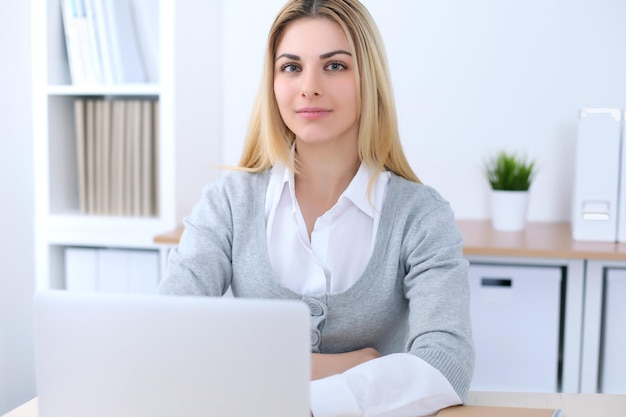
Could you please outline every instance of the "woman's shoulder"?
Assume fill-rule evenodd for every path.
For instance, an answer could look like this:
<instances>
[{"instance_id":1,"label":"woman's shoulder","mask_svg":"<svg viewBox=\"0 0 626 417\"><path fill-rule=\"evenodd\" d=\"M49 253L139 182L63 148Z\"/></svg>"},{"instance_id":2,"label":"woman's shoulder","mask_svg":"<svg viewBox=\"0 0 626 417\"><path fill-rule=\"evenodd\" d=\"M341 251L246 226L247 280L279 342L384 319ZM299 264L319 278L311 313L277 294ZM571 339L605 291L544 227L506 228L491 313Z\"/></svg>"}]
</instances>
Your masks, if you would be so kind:
<instances>
[{"instance_id":1,"label":"woman's shoulder","mask_svg":"<svg viewBox=\"0 0 626 417\"><path fill-rule=\"evenodd\" d=\"M248 193L256 188L262 188L267 185L267 182L269 178L269 170L265 170L258 172L251 172L243 170L230 170L232 171L225 172L222 177L210 183L205 186L205 192L212 193L222 193L233 194Z\"/></svg>"},{"instance_id":2,"label":"woman's shoulder","mask_svg":"<svg viewBox=\"0 0 626 417\"><path fill-rule=\"evenodd\" d=\"M429 202L436 205L447 204L449 202L432 186L406 179L394 173L390 173L390 178L389 187L387 193L388 198L395 200L409 200L421 203L422 204Z\"/></svg>"},{"instance_id":3,"label":"woman's shoulder","mask_svg":"<svg viewBox=\"0 0 626 417\"><path fill-rule=\"evenodd\" d=\"M205 185L202 190L201 196L194 208L194 212L203 217L207 213L239 213L242 215L248 215L255 210L263 199L269 176L267 171L262 171L257 173L240 170L233 170L226 173L221 177Z\"/></svg>"},{"instance_id":4,"label":"woman's shoulder","mask_svg":"<svg viewBox=\"0 0 626 417\"><path fill-rule=\"evenodd\" d=\"M394 219L394 222L399 223L405 222L412 223L417 222L427 227L431 227L442 232L447 229L449 236L458 237L458 230L456 230L455 215L450 203L432 186L419 183L405 179L396 175L392 174L386 196L385 206L388 211L389 217Z\"/></svg>"}]
</instances>

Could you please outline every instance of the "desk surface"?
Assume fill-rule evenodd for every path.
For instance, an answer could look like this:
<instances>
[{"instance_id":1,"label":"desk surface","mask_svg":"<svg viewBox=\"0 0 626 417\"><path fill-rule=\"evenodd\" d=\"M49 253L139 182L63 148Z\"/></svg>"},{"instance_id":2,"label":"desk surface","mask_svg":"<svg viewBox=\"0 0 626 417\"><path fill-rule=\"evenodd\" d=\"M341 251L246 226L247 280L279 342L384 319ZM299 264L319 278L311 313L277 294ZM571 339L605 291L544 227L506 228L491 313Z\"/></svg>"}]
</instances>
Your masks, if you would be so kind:
<instances>
[{"instance_id":1,"label":"desk surface","mask_svg":"<svg viewBox=\"0 0 626 417\"><path fill-rule=\"evenodd\" d=\"M531 393L478 392L470 392L467 401L468 405L482 405L493 406L561 409L566 417L623 417L626 413L626 395L590 394ZM34 399L4 415L4 417L38 417L37 399Z\"/></svg>"},{"instance_id":2,"label":"desk surface","mask_svg":"<svg viewBox=\"0 0 626 417\"><path fill-rule=\"evenodd\" d=\"M527 257L534 257L560 259L578 259L626 261L626 244L609 242L589 242L573 240L570 223L529 222L524 231L514 232L507 232L497 231L492 228L490 220L458 220L457 224L464 238L464 255Z\"/></svg>"},{"instance_id":3,"label":"desk surface","mask_svg":"<svg viewBox=\"0 0 626 417\"><path fill-rule=\"evenodd\" d=\"M626 395L592 394L534 393L476 392L470 392L466 401L467 405L478 405L519 407L538 408L561 409L565 417L624 417L626 413Z\"/></svg>"},{"instance_id":4,"label":"desk surface","mask_svg":"<svg viewBox=\"0 0 626 417\"><path fill-rule=\"evenodd\" d=\"M517 232L506 232L496 231L492 228L490 220L458 220L457 224L465 239L464 250L465 256L492 256L533 257L559 259L582 259L595 260L626 261L626 243L573 241L570 223L529 222L525 230ZM184 229L182 225L175 229L164 233L155 237L153 242L166 245L177 245Z\"/></svg>"}]
</instances>

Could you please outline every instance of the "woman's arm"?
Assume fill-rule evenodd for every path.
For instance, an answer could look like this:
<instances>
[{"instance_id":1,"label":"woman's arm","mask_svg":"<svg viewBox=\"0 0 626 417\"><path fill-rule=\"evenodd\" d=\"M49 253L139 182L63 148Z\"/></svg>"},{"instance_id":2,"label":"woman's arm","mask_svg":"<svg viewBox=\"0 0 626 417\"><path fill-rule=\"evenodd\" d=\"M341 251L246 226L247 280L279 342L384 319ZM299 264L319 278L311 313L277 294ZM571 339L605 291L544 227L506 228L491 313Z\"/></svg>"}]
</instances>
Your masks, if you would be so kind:
<instances>
[{"instance_id":1,"label":"woman's arm","mask_svg":"<svg viewBox=\"0 0 626 417\"><path fill-rule=\"evenodd\" d=\"M228 198L217 184L212 184L204 188L201 199L197 202L189 216L184 219L185 228L178 245L169 254L166 278L160 283L159 294L222 296L228 288L232 274L231 246L232 236L232 217L228 209Z\"/></svg>"},{"instance_id":2,"label":"woman's arm","mask_svg":"<svg viewBox=\"0 0 626 417\"><path fill-rule=\"evenodd\" d=\"M435 368L416 356L406 353L398 353L384 356L367 361L342 373L311 382L311 408L315 417L334 417L339 416L362 417L397 416L409 416L413 417L431 415L440 409L451 405L460 404L461 400L446 378Z\"/></svg>"}]
</instances>

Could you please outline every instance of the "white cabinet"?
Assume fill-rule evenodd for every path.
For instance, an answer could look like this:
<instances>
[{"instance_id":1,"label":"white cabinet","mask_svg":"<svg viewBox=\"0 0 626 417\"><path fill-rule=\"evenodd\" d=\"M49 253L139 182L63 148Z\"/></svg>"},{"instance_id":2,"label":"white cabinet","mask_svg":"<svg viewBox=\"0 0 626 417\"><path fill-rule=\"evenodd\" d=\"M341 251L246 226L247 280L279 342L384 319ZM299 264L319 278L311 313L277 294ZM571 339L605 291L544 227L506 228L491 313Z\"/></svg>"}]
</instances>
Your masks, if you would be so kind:
<instances>
[{"instance_id":1,"label":"white cabinet","mask_svg":"<svg viewBox=\"0 0 626 417\"><path fill-rule=\"evenodd\" d=\"M219 165L220 120L219 69L219 30L220 2L205 2L201 4L164 0L142 3L158 10L157 28L152 32L158 34L159 83L72 86L66 50L60 0L33 0L33 99L35 184L36 276L38 288L65 288L65 249L69 247L103 247L126 249L148 249L164 256L165 252L153 243L153 237L177 226L200 196L202 186L218 177L219 173L214 167ZM80 210L75 127L74 100L92 98L107 100L136 98L158 101L158 116L156 154L157 214L149 216L86 215Z\"/></svg>"},{"instance_id":2,"label":"white cabinet","mask_svg":"<svg viewBox=\"0 0 626 417\"><path fill-rule=\"evenodd\" d=\"M600 391L604 393L619 394L626 394L626 269L608 268L606 272L606 276L604 296L601 351L600 360Z\"/></svg>"},{"instance_id":3,"label":"white cabinet","mask_svg":"<svg viewBox=\"0 0 626 417\"><path fill-rule=\"evenodd\" d=\"M559 343L561 324L560 315L562 272L561 268L552 266L527 266L471 264L469 274L473 334L476 353L476 365L473 379L470 389L480 391L555 392L559 390Z\"/></svg>"}]
</instances>

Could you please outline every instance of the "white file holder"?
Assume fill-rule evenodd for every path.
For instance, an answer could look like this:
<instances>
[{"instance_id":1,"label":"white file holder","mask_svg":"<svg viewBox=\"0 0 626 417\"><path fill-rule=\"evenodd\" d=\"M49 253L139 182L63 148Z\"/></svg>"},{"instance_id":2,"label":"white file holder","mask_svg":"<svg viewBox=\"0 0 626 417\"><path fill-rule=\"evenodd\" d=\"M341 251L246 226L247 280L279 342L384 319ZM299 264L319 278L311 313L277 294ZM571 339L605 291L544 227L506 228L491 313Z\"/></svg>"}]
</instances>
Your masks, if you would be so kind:
<instances>
[{"instance_id":1,"label":"white file holder","mask_svg":"<svg viewBox=\"0 0 626 417\"><path fill-rule=\"evenodd\" d=\"M621 139L621 126L622 114L620 109L612 108L585 108L580 111L578 126L574 191L572 211L572 232L574 240L601 241L613 242L617 240L617 236Z\"/></svg>"}]
</instances>

